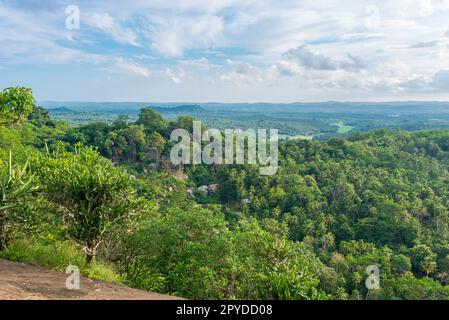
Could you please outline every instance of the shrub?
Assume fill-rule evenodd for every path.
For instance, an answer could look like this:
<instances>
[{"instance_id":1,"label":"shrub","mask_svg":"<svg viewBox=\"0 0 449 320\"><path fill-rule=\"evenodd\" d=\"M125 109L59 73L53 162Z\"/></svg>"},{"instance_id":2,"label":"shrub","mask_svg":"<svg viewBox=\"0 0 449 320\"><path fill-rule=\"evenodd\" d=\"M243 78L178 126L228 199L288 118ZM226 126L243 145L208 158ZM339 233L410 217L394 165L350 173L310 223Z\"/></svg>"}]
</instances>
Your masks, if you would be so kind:
<instances>
[{"instance_id":1,"label":"shrub","mask_svg":"<svg viewBox=\"0 0 449 320\"><path fill-rule=\"evenodd\" d=\"M89 278L101 280L112 283L120 283L122 282L122 278L116 273L114 268L112 265L105 263L101 263L97 261L92 263L82 272Z\"/></svg>"},{"instance_id":2,"label":"shrub","mask_svg":"<svg viewBox=\"0 0 449 320\"><path fill-rule=\"evenodd\" d=\"M63 151L37 157L33 163L36 173L43 182L44 190L43 195L54 204L61 219L67 227L68 237L84 246L89 262L94 260L99 246L114 226L119 225L124 226L130 217L139 214L142 202L135 196L135 190L132 186L130 176L123 170L113 166L112 162L102 157L95 151L90 148L77 148L75 154Z\"/></svg>"}]
</instances>

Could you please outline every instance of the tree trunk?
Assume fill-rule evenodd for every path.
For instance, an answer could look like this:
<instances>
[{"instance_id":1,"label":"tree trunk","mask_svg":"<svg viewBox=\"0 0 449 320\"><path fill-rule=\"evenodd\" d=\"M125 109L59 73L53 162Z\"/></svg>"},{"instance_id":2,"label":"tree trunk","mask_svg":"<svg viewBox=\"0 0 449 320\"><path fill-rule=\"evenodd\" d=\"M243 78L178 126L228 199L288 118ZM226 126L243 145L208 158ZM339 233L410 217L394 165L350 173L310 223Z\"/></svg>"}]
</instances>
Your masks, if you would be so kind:
<instances>
[{"instance_id":1,"label":"tree trunk","mask_svg":"<svg viewBox=\"0 0 449 320\"><path fill-rule=\"evenodd\" d=\"M85 248L86 257L86 261L89 263L95 262L96 254L96 250L97 246L94 244L90 243L89 242Z\"/></svg>"}]
</instances>

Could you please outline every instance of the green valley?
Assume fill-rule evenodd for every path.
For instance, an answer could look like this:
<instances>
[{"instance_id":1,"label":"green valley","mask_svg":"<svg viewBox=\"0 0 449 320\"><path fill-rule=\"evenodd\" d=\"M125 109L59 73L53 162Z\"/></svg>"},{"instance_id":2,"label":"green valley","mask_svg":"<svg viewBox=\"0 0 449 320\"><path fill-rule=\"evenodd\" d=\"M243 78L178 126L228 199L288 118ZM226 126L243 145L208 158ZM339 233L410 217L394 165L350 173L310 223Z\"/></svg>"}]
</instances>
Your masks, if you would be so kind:
<instances>
[{"instance_id":1,"label":"green valley","mask_svg":"<svg viewBox=\"0 0 449 320\"><path fill-rule=\"evenodd\" d=\"M193 299L405 299L449 299L449 129L441 129L405 131L394 127L359 131L360 126L346 120L326 122L338 124L338 131L318 139L303 139L305 135L329 133L333 125L326 125L319 130L315 127L320 120L299 122L290 119L283 125L287 133L295 125L303 127L302 133L290 131L291 138L279 143L279 170L275 176L260 176L257 165L195 165L175 166L170 161L171 131L180 127L191 132L193 119L211 119L206 124L230 124L229 117L213 117L197 107L185 106L167 116L165 109L143 107L132 116L117 114L112 118L94 122L70 123L70 110L49 111L36 105L30 88L9 88L0 93L0 258L40 265L61 271L69 264L76 264L86 276L125 284L136 288ZM377 266L380 277L380 288L371 290L366 284L368 266ZM251 116L247 118L264 126L272 126L282 118ZM248 119L234 119L231 123L240 124ZM414 130L427 126L418 121Z\"/></svg>"}]
</instances>

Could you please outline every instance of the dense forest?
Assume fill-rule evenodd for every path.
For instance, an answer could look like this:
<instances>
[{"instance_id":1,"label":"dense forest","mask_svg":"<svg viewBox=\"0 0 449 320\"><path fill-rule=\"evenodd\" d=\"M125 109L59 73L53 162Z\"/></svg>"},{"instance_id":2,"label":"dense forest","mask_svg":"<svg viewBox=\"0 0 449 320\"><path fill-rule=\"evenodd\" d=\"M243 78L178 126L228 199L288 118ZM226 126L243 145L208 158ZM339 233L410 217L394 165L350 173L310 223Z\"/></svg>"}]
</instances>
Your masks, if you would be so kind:
<instances>
[{"instance_id":1,"label":"dense forest","mask_svg":"<svg viewBox=\"0 0 449 320\"><path fill-rule=\"evenodd\" d=\"M193 117L187 115L168 121L152 108L142 108L135 122L121 115L111 123L95 122L76 126L50 117L46 109L36 106L31 89L6 88L0 95L0 257L64 270L69 264L76 264L86 276L122 283L140 289L198 299L449 299L449 130L411 132L382 129L324 141L308 140L292 140L280 143L279 171L275 176L260 176L257 165L194 165L182 167L173 166L169 160L171 131L179 127L192 131ZM380 272L380 289L368 290L366 267L376 265Z\"/></svg>"}]
</instances>

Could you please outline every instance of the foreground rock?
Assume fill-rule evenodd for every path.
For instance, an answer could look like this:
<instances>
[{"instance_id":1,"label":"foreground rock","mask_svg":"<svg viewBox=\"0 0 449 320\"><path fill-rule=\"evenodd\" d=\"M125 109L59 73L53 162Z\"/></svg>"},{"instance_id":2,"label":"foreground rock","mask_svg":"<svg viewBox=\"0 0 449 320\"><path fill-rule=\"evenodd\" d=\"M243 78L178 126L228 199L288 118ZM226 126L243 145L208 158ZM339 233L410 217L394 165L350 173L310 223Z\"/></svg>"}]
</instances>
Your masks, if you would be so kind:
<instances>
[{"instance_id":1,"label":"foreground rock","mask_svg":"<svg viewBox=\"0 0 449 320\"><path fill-rule=\"evenodd\" d=\"M68 276L64 273L50 271L42 268L0 259L0 300L171 300L180 298L133 289L123 286L90 279L81 276L80 286L80 290L70 290L66 288L65 282Z\"/></svg>"}]
</instances>

